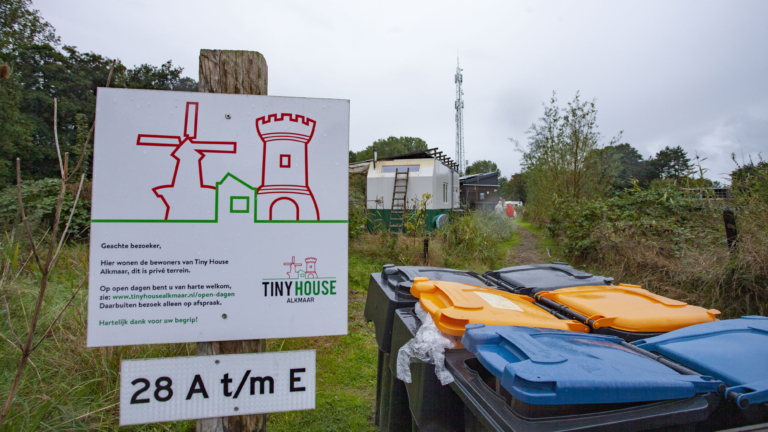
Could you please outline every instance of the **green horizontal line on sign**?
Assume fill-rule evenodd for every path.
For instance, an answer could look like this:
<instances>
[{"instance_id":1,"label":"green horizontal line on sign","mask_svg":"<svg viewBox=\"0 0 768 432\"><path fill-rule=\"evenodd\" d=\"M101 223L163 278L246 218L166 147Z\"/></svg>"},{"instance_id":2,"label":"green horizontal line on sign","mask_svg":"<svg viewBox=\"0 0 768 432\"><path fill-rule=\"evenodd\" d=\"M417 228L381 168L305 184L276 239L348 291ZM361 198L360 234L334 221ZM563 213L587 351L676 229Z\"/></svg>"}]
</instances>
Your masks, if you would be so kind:
<instances>
[{"instance_id":1,"label":"green horizontal line on sign","mask_svg":"<svg viewBox=\"0 0 768 432\"><path fill-rule=\"evenodd\" d=\"M144 220L122 219L95 219L90 221L93 223L217 223L217 220Z\"/></svg>"},{"instance_id":2,"label":"green horizontal line on sign","mask_svg":"<svg viewBox=\"0 0 768 432\"><path fill-rule=\"evenodd\" d=\"M348 223L348 220L258 220L254 223Z\"/></svg>"},{"instance_id":3,"label":"green horizontal line on sign","mask_svg":"<svg viewBox=\"0 0 768 432\"><path fill-rule=\"evenodd\" d=\"M93 223L217 223L217 220L145 220L123 219L95 219L90 221ZM263 221L255 221L255 223L348 223L347 220L291 220L274 220L270 221L267 220Z\"/></svg>"},{"instance_id":4,"label":"green horizontal line on sign","mask_svg":"<svg viewBox=\"0 0 768 432\"><path fill-rule=\"evenodd\" d=\"M265 278L264 281L274 281L289 280L293 280L295 281L299 279L295 278ZM305 278L303 279L307 281L318 280L334 280L337 278L333 277L326 277L322 278Z\"/></svg>"}]
</instances>

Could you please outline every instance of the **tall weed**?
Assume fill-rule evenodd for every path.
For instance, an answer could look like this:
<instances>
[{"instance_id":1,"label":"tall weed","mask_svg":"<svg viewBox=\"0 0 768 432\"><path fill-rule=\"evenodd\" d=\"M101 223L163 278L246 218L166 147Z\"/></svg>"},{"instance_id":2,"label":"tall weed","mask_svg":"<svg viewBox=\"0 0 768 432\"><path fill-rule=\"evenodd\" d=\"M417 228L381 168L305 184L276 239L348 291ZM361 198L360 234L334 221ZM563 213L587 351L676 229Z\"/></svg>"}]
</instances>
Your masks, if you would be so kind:
<instances>
[{"instance_id":1,"label":"tall weed","mask_svg":"<svg viewBox=\"0 0 768 432\"><path fill-rule=\"evenodd\" d=\"M506 264L506 253L505 244L512 240L514 231L511 219L481 212L472 212L465 216L454 218L451 224L439 230L437 236L442 243L446 253L443 259L445 266L451 268L469 264L473 266L482 266L486 270L502 267Z\"/></svg>"},{"instance_id":2,"label":"tall weed","mask_svg":"<svg viewBox=\"0 0 768 432\"><path fill-rule=\"evenodd\" d=\"M47 340L33 353L3 430L15 431L38 430L89 430L100 431L117 430L118 412L120 359L191 355L195 353L193 344L158 345L93 348L86 348L87 291L83 290L77 296L54 327ZM5 296L9 304L10 320L18 333L26 328L24 311L29 312L34 306L38 274L29 271L33 266L23 264L29 252L28 248L17 249L19 244L9 236L0 241L4 264L3 284L0 288L0 296ZM41 316L40 327L46 329L83 279L87 277L88 261L88 245L84 243L71 243L64 247L52 273ZM7 394L18 363L18 349L5 341L0 341L0 394ZM194 422L173 422L162 425L133 426L128 430L194 430ZM6 324L7 318L3 315L0 331L5 338L13 338ZM13 259L18 263L16 271L9 264ZM18 279L13 277L20 272Z\"/></svg>"},{"instance_id":3,"label":"tall weed","mask_svg":"<svg viewBox=\"0 0 768 432\"><path fill-rule=\"evenodd\" d=\"M365 233L350 243L350 251L375 263L379 271L381 265L389 263L400 265L424 265L471 270L480 272L506 265L507 247L512 247L517 237L510 219L477 212L470 212L464 216L453 216L451 224L429 235L429 255L424 258L424 237L381 231L374 233Z\"/></svg>"}]
</instances>

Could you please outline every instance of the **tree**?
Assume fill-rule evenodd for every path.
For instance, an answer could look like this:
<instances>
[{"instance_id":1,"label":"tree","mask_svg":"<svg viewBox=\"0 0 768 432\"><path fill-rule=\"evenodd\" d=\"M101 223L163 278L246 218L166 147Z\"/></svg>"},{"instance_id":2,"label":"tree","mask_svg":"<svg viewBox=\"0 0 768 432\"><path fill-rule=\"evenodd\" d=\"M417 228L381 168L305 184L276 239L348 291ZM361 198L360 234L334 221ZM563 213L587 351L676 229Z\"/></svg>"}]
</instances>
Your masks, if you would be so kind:
<instances>
[{"instance_id":1,"label":"tree","mask_svg":"<svg viewBox=\"0 0 768 432\"><path fill-rule=\"evenodd\" d=\"M637 149L626 143L610 145L596 151L599 158L600 156L604 175L608 178L612 185L617 190L622 190L632 185L632 179L642 186L647 187L653 179L658 178L653 166L653 159L644 160L642 156Z\"/></svg>"},{"instance_id":2,"label":"tree","mask_svg":"<svg viewBox=\"0 0 768 432\"><path fill-rule=\"evenodd\" d=\"M391 136L386 139L379 139L365 149L358 152L354 152L350 151L350 162L363 161L373 159L373 146L377 146L377 157L382 158L391 157L428 149L427 143L420 138L414 137L397 137Z\"/></svg>"},{"instance_id":3,"label":"tree","mask_svg":"<svg viewBox=\"0 0 768 432\"><path fill-rule=\"evenodd\" d=\"M59 99L57 131L61 150L79 158L83 139L91 129L95 108L96 88L105 84L112 60L94 53L79 53L75 47L65 45L58 50L60 41L51 25L43 20L38 11L32 9L30 0L0 0L0 60L9 66L10 77L0 80L0 189L13 183L12 161L17 157L21 158L23 171L33 179L39 179L56 176L59 168L53 141L53 98ZM194 79L181 77L182 68L173 66L170 60L159 67L146 64L129 69L118 61L112 76L113 87L196 91L197 85ZM91 154L85 160L86 177L91 177Z\"/></svg>"},{"instance_id":4,"label":"tree","mask_svg":"<svg viewBox=\"0 0 768 432\"><path fill-rule=\"evenodd\" d=\"M20 157L25 171L34 179L38 179L55 176L58 168L54 144L53 123L53 98L59 99L57 132L62 150L78 158L82 143L75 141L81 128L90 129L90 120L94 117L96 87L105 85L111 60L93 53L81 54L74 47L66 46L60 51L48 44L20 47L14 60L14 78L20 85L22 93L18 108L31 128L30 136L26 146L16 148L17 153L4 155L9 158ZM118 63L115 69L117 74L124 73L125 67ZM78 114L83 122L78 126L77 122Z\"/></svg>"},{"instance_id":5,"label":"tree","mask_svg":"<svg viewBox=\"0 0 768 432\"><path fill-rule=\"evenodd\" d=\"M678 146L671 148L667 146L656 154L653 164L658 177L666 179L680 179L688 176L693 168L691 161L686 152L682 147Z\"/></svg>"},{"instance_id":6,"label":"tree","mask_svg":"<svg viewBox=\"0 0 768 432\"><path fill-rule=\"evenodd\" d=\"M500 178L500 195L506 200L526 202L525 180L524 173L517 173L510 176L509 180L503 177Z\"/></svg>"},{"instance_id":7,"label":"tree","mask_svg":"<svg viewBox=\"0 0 768 432\"><path fill-rule=\"evenodd\" d=\"M0 0L0 60L4 63L9 62L14 56L19 47L45 44L58 45L59 39L55 34L53 27L42 19L38 10L32 9L31 0Z\"/></svg>"},{"instance_id":8,"label":"tree","mask_svg":"<svg viewBox=\"0 0 768 432\"><path fill-rule=\"evenodd\" d=\"M12 76L5 79L0 79L0 124L0 155L4 155L0 159L0 190L4 184L4 180L8 181L14 177L14 172L12 155L18 154L20 148L29 148L31 141L31 133L32 129L25 115L20 111L19 106L22 96L22 90L20 84Z\"/></svg>"},{"instance_id":9,"label":"tree","mask_svg":"<svg viewBox=\"0 0 768 432\"><path fill-rule=\"evenodd\" d=\"M31 9L31 0L0 0L0 61L4 73L0 79L0 138L0 188L4 187L6 182L14 176L13 157L19 153L20 149L28 148L31 142L32 127L27 118L20 109L20 104L22 100L22 86L17 77L13 72L13 62L20 47L38 44L58 44L59 40L55 35L53 27L42 19L37 10Z\"/></svg>"},{"instance_id":10,"label":"tree","mask_svg":"<svg viewBox=\"0 0 768 432\"><path fill-rule=\"evenodd\" d=\"M194 79L180 76L184 68L177 67L173 67L171 60L158 67L147 64L143 64L130 70L125 71L123 79L122 85L128 88L166 90L189 91L197 92L198 88L197 82Z\"/></svg>"},{"instance_id":11,"label":"tree","mask_svg":"<svg viewBox=\"0 0 768 432\"><path fill-rule=\"evenodd\" d=\"M535 221L543 222L548 219L548 213L556 200L594 198L603 196L610 187L604 180L603 167L596 151L602 148L601 135L597 130L595 101L582 102L578 91L572 101L562 108L558 106L554 91L549 105L544 105L544 115L528 129L528 145L522 146L512 138L517 150L523 153L522 164L527 176L526 186L527 204L530 214ZM620 138L620 134L609 143L613 146Z\"/></svg>"},{"instance_id":12,"label":"tree","mask_svg":"<svg viewBox=\"0 0 768 432\"><path fill-rule=\"evenodd\" d=\"M480 160L476 161L466 168L465 175L495 172L499 172L497 165L493 162L489 160Z\"/></svg>"}]
</instances>

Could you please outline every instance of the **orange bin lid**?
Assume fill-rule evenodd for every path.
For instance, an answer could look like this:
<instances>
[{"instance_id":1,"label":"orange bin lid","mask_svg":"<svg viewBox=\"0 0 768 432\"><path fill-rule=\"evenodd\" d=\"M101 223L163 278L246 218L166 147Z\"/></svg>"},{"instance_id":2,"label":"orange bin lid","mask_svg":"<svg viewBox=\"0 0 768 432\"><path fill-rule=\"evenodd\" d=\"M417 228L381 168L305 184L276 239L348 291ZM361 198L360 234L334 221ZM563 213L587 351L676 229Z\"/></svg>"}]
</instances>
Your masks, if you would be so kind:
<instances>
[{"instance_id":1,"label":"orange bin lid","mask_svg":"<svg viewBox=\"0 0 768 432\"><path fill-rule=\"evenodd\" d=\"M411 294L418 298L423 309L430 314L438 328L443 332L450 335L460 337L465 333L465 325L479 323L490 325L505 325L546 328L586 332L590 331L587 326L574 320L561 320L536 305L531 297L503 292L498 290L451 282L433 281L423 277L416 277L411 288Z\"/></svg>"},{"instance_id":2,"label":"orange bin lid","mask_svg":"<svg viewBox=\"0 0 768 432\"><path fill-rule=\"evenodd\" d=\"M555 291L544 291L537 294L536 298L546 298L567 307L595 322L591 326L595 329L608 327L629 332L667 332L692 325L715 321L720 311L696 306L655 294L635 285L620 284L616 286L585 286L559 289Z\"/></svg>"}]
</instances>

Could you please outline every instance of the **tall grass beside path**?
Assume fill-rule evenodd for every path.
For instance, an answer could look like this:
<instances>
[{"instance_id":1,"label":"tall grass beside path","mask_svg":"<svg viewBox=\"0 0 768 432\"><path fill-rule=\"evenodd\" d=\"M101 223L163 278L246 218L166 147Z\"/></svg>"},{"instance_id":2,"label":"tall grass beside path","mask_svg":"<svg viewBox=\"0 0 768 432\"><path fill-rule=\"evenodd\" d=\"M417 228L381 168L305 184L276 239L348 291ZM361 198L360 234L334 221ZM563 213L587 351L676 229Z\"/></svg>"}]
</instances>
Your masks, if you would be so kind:
<instances>
[{"instance_id":1,"label":"tall grass beside path","mask_svg":"<svg viewBox=\"0 0 768 432\"><path fill-rule=\"evenodd\" d=\"M646 190L636 189L608 199L560 201L551 211L547 232L556 239L560 253L565 259L598 273L613 277L619 282L642 285L651 290L689 303L721 310L725 319L751 314L768 315L768 201L764 189L752 189L750 193L736 191L730 200L708 198L694 195L673 185L667 185ZM739 234L737 247L729 249L726 239L723 216L725 208L735 211Z\"/></svg>"}]
</instances>

